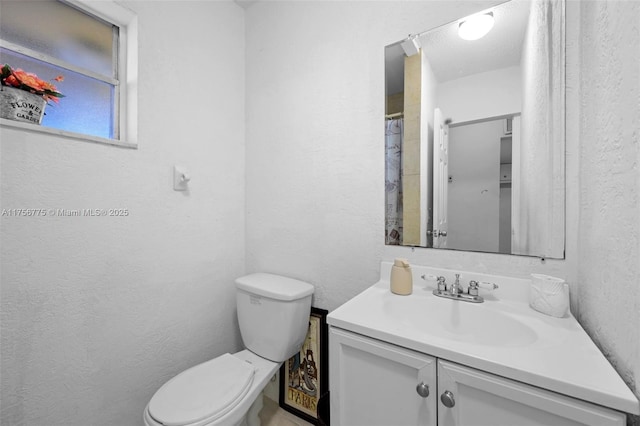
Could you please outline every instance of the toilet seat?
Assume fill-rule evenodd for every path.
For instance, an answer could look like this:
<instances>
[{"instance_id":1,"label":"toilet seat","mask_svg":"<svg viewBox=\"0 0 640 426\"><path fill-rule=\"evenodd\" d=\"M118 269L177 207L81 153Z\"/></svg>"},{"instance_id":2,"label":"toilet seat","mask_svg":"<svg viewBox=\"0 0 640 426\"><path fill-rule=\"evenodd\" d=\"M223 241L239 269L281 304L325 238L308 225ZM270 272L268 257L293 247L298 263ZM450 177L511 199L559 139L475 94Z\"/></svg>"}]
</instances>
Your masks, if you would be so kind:
<instances>
[{"instance_id":1,"label":"toilet seat","mask_svg":"<svg viewBox=\"0 0 640 426\"><path fill-rule=\"evenodd\" d=\"M255 374L256 369L251 364L228 353L191 368L179 374L167 382L158 390L149 403L148 408L148 413L155 421L167 426L179 426L210 423L222 417L234 408L245 396L251 387Z\"/></svg>"}]
</instances>

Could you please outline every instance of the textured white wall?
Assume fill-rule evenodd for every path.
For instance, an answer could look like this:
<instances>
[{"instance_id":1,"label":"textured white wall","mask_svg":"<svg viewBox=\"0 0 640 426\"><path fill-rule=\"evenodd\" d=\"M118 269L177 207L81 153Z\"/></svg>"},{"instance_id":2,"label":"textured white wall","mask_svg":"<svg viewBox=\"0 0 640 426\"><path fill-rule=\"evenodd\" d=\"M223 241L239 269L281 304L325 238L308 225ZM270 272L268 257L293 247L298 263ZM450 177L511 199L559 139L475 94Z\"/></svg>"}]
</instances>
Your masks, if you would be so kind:
<instances>
[{"instance_id":1,"label":"textured white wall","mask_svg":"<svg viewBox=\"0 0 640 426\"><path fill-rule=\"evenodd\" d=\"M179 2L127 2L139 17L139 150L130 150L1 128L1 195L3 208L129 208L130 216L124 218L48 217L44 218L2 217L1 356L1 424L9 426L42 426L131 425L142 424L142 412L153 393L168 378L190 366L240 347L236 318L233 279L244 272L244 12L232 2ZM189 194L172 191L172 165L184 165L192 175Z\"/></svg>"},{"instance_id":2,"label":"textured white wall","mask_svg":"<svg viewBox=\"0 0 640 426\"><path fill-rule=\"evenodd\" d=\"M640 2L610 2L590 1L581 3L581 62L580 175L579 293L580 320L590 335L608 356L626 382L635 385L635 393L640 396L640 244L639 156L640 129Z\"/></svg>"},{"instance_id":3,"label":"textured white wall","mask_svg":"<svg viewBox=\"0 0 640 426\"><path fill-rule=\"evenodd\" d=\"M243 271L243 145L244 56L242 11L229 3L127 2L140 15L140 150L132 151L1 129L2 207L128 207L133 214L125 220L35 219L2 219L1 307L2 363L2 424L20 425L141 424L140 413L155 389L169 377L195 363L238 347L231 280ZM567 260L541 262L535 258L384 246L383 185L384 45L500 2L425 2L260 2L247 10L246 83L247 92L246 269L285 273L316 284L315 306L333 309L377 280L380 261L406 256L413 263L518 276L540 272L567 278L572 285L572 309L577 312L576 293L580 287L581 320L628 382L640 386L638 264L638 94L638 11L630 2L586 3L582 22L573 22L568 48L567 127ZM194 178L189 197L170 190L170 168L175 162L188 166ZM210 89L212 96L189 97L175 81L182 66ZM177 121L178 109L172 102L194 102L201 112ZM611 192L600 194L598 176ZM581 42L578 25L589 35ZM628 21L630 29L616 33Z\"/></svg>"},{"instance_id":4,"label":"textured white wall","mask_svg":"<svg viewBox=\"0 0 640 426\"><path fill-rule=\"evenodd\" d=\"M405 256L413 263L525 277L534 272L560 276L575 284L575 250L567 254L567 260L542 262L534 258L467 252L384 246L384 47L405 37L484 9L499 2L312 2L259 2L247 10L247 247L247 271L269 270L307 280L315 285L314 305L332 310L375 282L379 275L379 261ZM567 209L575 214L576 181L569 179L574 186L569 189ZM574 221L567 224L567 237L573 248L577 225ZM566 162L577 168L573 155ZM575 146L566 148L573 154Z\"/></svg>"},{"instance_id":5,"label":"textured white wall","mask_svg":"<svg viewBox=\"0 0 640 426\"><path fill-rule=\"evenodd\" d=\"M332 310L377 280L380 260L388 257L384 244L384 47L405 37L484 9L498 1L470 2L306 2L258 2L247 10L247 271L268 270L310 281L316 286L314 305Z\"/></svg>"},{"instance_id":6,"label":"textured white wall","mask_svg":"<svg viewBox=\"0 0 640 426\"><path fill-rule=\"evenodd\" d=\"M566 171L566 260L541 260L529 257L384 246L383 183L384 45L489 6L489 2L426 2L304 2L298 3L262 2L247 10L247 270L266 269L295 276L316 284L315 306L333 309L374 282L378 277L379 261L402 256L417 264L525 277L536 271L568 279L572 289L572 310L578 314L577 293L581 290L580 302L587 305L581 318L593 316L594 325L603 318L603 342L603 351L626 371L625 378L630 384L640 376L638 349L638 249L637 245L638 209L632 201L639 184L637 167L623 166L623 160L637 160L637 122L620 126L633 138L619 142L626 147L610 153L609 163L599 162L590 152L580 151L581 138L589 135L594 150L601 135L589 121L600 113L600 119L618 123L618 114L603 114L597 106L600 95L612 101L605 109L638 114L637 92L628 91L626 85L612 87L613 93L593 95L593 105L585 105L579 94L600 84L598 72L618 74L617 68L632 55L634 59L626 65L637 75L637 14L626 17L636 22L616 39L597 38L602 52L593 76L580 82L580 63L580 50L589 50L593 44L580 39L580 25L586 25L593 34L605 26L604 38L620 26L617 22L601 22L594 12L588 23L578 20L580 2L568 1ZM625 221L614 226L614 236L604 235L611 224L601 213L602 204L586 202L600 194L588 188L598 179L610 176L611 167L620 166L627 174L602 180L616 179L632 197L611 195L608 212L619 209ZM592 230L585 218L595 217L600 238L590 236ZM632 2L601 2L605 7L629 8ZM603 275L606 279L606 300L597 297ZM614 62L605 65L612 42L616 44ZM594 239L592 247L584 248L585 239ZM619 265L622 271L630 264L629 271L617 272L612 265ZM629 286L618 287L619 278L624 278ZM615 105L616 96L626 100L619 106ZM614 318L624 331L615 331ZM599 255L594 267L586 266ZM597 2L584 6L592 9Z\"/></svg>"}]
</instances>

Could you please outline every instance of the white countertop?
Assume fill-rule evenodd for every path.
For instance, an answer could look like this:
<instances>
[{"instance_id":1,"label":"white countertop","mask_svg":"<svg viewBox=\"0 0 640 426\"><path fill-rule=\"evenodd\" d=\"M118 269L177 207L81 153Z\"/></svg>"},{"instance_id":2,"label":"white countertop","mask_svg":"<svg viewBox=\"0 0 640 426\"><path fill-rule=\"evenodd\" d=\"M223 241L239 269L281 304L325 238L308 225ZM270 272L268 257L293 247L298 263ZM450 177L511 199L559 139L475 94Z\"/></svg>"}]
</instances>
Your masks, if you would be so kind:
<instances>
[{"instance_id":1,"label":"white countertop","mask_svg":"<svg viewBox=\"0 0 640 426\"><path fill-rule=\"evenodd\" d=\"M433 287L419 277L423 274L444 275L451 283L454 271L425 267L412 266L414 279L413 293L408 296L399 296L390 292L388 278L381 280L329 314L328 325L347 330L491 373L628 413L640 414L640 403L573 316L554 318L531 309L528 304L528 280L462 272L461 282L466 284L470 279L497 282L501 288L485 295L485 303L476 304L437 297L432 294ZM499 332L495 332L477 321L464 324L465 318L488 318L489 323L496 325ZM390 264L383 261L381 277L389 277ZM451 320L461 323L453 334L447 330ZM503 339L502 334L515 337Z\"/></svg>"}]
</instances>

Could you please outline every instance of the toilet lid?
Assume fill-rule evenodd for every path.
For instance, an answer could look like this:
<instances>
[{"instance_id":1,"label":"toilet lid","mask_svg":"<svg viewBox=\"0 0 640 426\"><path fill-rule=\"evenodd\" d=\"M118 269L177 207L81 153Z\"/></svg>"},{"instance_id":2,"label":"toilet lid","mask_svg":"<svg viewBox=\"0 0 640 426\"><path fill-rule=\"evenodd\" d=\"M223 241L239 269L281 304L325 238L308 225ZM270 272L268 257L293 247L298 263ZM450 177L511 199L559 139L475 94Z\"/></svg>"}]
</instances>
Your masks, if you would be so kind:
<instances>
[{"instance_id":1,"label":"toilet lid","mask_svg":"<svg viewBox=\"0 0 640 426\"><path fill-rule=\"evenodd\" d=\"M204 420L214 421L227 413L237 405L247 393L253 381L255 369L252 365L227 353L210 361L200 364L185 371L167 382L158 390L149 403L149 414L157 421L165 425L174 426L189 424Z\"/></svg>"}]
</instances>

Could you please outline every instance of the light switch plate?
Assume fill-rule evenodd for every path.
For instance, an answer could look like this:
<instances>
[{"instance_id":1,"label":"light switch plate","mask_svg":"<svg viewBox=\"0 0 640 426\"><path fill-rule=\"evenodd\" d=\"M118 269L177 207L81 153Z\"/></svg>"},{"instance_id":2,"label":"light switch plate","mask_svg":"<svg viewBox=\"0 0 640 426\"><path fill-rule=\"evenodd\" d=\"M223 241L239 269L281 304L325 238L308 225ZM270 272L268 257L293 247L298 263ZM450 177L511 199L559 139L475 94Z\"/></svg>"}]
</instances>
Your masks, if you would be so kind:
<instances>
[{"instance_id":1,"label":"light switch plate","mask_svg":"<svg viewBox=\"0 0 640 426\"><path fill-rule=\"evenodd\" d=\"M191 178L187 172L183 168L178 166L174 166L174 191L184 191L188 190L188 184Z\"/></svg>"}]
</instances>

